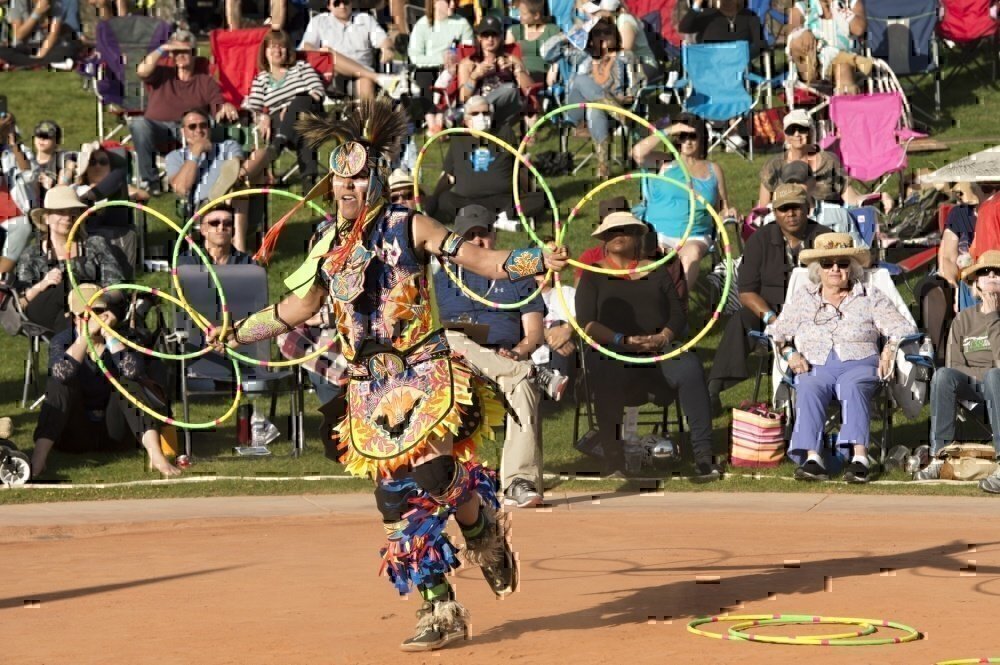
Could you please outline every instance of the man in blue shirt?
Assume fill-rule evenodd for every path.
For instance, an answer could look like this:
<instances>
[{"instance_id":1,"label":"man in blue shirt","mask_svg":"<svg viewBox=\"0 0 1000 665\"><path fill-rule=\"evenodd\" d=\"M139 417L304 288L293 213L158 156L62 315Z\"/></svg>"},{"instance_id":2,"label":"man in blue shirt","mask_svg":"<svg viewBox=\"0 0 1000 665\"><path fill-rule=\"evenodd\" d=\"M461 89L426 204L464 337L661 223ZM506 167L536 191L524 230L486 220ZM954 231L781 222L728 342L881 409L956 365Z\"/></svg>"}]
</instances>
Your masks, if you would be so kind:
<instances>
[{"instance_id":1,"label":"man in blue shirt","mask_svg":"<svg viewBox=\"0 0 1000 665\"><path fill-rule=\"evenodd\" d=\"M542 453L540 444L539 391L538 382L553 399L559 399L567 378L532 365L531 354L544 342L543 325L544 305L540 297L515 310L492 308L468 297L441 269L434 276L434 286L441 321L445 325L461 323L488 326L484 347L454 329L447 332L449 346L476 368L499 385L515 416L507 418L505 443L501 468L506 503L520 507L538 505L542 500ZM504 304L516 303L530 296L537 287L534 280L490 280L449 265L453 274L471 290L487 300ZM453 230L467 241L490 250L495 245L495 234L492 227L496 215L480 205L469 205L458 211Z\"/></svg>"}]
</instances>

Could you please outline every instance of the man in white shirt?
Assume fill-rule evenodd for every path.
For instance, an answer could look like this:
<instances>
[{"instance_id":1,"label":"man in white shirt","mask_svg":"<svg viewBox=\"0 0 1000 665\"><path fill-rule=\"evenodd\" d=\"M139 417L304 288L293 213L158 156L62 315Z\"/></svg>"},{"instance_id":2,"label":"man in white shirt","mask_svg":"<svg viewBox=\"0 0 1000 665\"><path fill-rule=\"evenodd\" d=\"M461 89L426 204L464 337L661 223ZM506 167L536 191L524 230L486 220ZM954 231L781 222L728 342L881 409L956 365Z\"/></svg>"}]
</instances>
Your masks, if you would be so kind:
<instances>
[{"instance_id":1,"label":"man in white shirt","mask_svg":"<svg viewBox=\"0 0 1000 665\"><path fill-rule=\"evenodd\" d=\"M352 10L352 0L329 0L329 12L317 15L310 20L299 49L307 51L329 51L335 59L339 53L357 62L369 70L374 70L374 60L373 49L381 49L383 62L393 59L393 42L371 14ZM356 95L363 99L373 98L375 93L375 85L373 81L362 78L356 80Z\"/></svg>"}]
</instances>

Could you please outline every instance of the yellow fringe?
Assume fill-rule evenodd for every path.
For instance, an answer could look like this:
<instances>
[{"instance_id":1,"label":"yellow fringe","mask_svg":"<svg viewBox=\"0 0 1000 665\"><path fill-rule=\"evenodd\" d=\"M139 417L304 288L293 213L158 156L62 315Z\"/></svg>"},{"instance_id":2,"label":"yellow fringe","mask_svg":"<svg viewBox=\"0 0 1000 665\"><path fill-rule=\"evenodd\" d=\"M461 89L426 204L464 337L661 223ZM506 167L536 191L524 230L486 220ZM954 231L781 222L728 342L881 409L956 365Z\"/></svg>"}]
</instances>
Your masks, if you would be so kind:
<instances>
[{"instance_id":1,"label":"yellow fringe","mask_svg":"<svg viewBox=\"0 0 1000 665\"><path fill-rule=\"evenodd\" d=\"M481 410L481 422L471 436L461 441L454 442L453 455L461 462L472 460L477 449L486 439L496 440L496 430L503 426L506 414L502 402L491 384L478 378L458 360L452 360L454 383L454 406L429 434L428 440L441 439L449 435L455 435L460 431L463 417L468 409L472 407L474 394L478 397ZM376 460L358 454L353 446L349 446L344 463L348 473L360 477L390 476L394 472L426 454L427 442L391 459ZM350 417L345 417L337 427L342 441L350 441Z\"/></svg>"}]
</instances>

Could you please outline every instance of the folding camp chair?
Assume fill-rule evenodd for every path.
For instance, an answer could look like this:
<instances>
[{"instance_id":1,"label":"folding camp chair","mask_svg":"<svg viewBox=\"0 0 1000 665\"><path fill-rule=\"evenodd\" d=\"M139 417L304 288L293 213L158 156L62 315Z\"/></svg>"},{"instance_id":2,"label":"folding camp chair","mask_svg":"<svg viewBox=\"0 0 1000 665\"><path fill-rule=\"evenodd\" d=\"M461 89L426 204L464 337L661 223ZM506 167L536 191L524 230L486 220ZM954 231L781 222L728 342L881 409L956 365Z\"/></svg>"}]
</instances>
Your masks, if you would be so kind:
<instances>
[{"instance_id":1,"label":"folding camp chair","mask_svg":"<svg viewBox=\"0 0 1000 665\"><path fill-rule=\"evenodd\" d=\"M170 26L168 22L145 16L134 15L107 19L98 23L96 30L97 75L94 81L94 90L97 97L97 132L100 140L108 140L126 127L127 116L141 114L145 107L145 85L136 73L136 67L150 52L167 41L170 34ZM114 127L106 130L104 114L105 109L117 116L118 120Z\"/></svg>"},{"instance_id":2,"label":"folding camp chair","mask_svg":"<svg viewBox=\"0 0 1000 665\"><path fill-rule=\"evenodd\" d=\"M1000 52L1000 24L996 12L997 0L941 0L941 15L936 32L943 42L953 74L957 74L970 69L974 63L978 61L982 51L986 51L992 71L992 80L996 82ZM951 55L956 57L951 63Z\"/></svg>"},{"instance_id":3,"label":"folding camp chair","mask_svg":"<svg viewBox=\"0 0 1000 665\"><path fill-rule=\"evenodd\" d=\"M263 267L253 265L220 265L214 267L225 294L232 323L267 306L268 302L267 275ZM246 395L271 395L270 419L274 420L279 391L290 392L290 435L296 453L302 452L304 443L300 423L298 373L290 370L272 370L261 367L242 365L241 369L241 387ZM215 352L191 361L181 361L180 380L184 420L190 421L190 398L200 395L232 394L235 390L235 379L231 362ZM179 266L178 273L182 291L192 307L216 326L221 322L221 304L209 273L200 266ZM204 343L203 333L184 312L179 312L173 328L187 350L201 348ZM238 348L240 352L259 361L271 361L271 341L266 341ZM190 430L185 430L185 446L187 454L191 455L192 443Z\"/></svg>"},{"instance_id":4,"label":"folding camp chair","mask_svg":"<svg viewBox=\"0 0 1000 665\"><path fill-rule=\"evenodd\" d=\"M941 111L941 88L938 46L935 31L938 15L938 0L868 0L864 3L867 19L867 48L872 56L886 62L895 79L884 79L877 75L884 71L876 67L874 82L876 91L889 91L899 79L913 81L908 92L917 93L921 82L932 78L934 115L915 107L924 115L932 119Z\"/></svg>"},{"instance_id":5,"label":"folding camp chair","mask_svg":"<svg viewBox=\"0 0 1000 665\"><path fill-rule=\"evenodd\" d=\"M763 78L749 71L749 46L745 41L735 42L685 45L682 52L683 76L673 87L687 92L682 104L685 110L711 123L729 123L722 132L715 135L709 146L709 150L723 143L744 123L752 135L751 111L759 104L762 91L766 84ZM749 160L753 158L753 136L747 143ZM748 83L757 88L753 97L748 90Z\"/></svg>"},{"instance_id":6,"label":"folding camp chair","mask_svg":"<svg viewBox=\"0 0 1000 665\"><path fill-rule=\"evenodd\" d=\"M787 71L775 75L774 51L779 44L784 42L784 34L788 19L787 13L773 6L773 0L749 0L748 8L756 14L761 23L765 46L760 55L764 73L764 78L770 83L765 90L765 108L773 108L772 91L783 85L787 76Z\"/></svg>"},{"instance_id":7,"label":"folding camp chair","mask_svg":"<svg viewBox=\"0 0 1000 665\"><path fill-rule=\"evenodd\" d=\"M245 97L249 92L253 79L258 72L257 61L260 45L270 28L255 28L234 30L216 29L209 34L213 65L213 73L218 79L225 101L240 109Z\"/></svg>"},{"instance_id":8,"label":"folding camp chair","mask_svg":"<svg viewBox=\"0 0 1000 665\"><path fill-rule=\"evenodd\" d=\"M879 397L882 401L879 408L882 422L882 436L879 454L875 456L877 462L883 463L882 457L892 442L892 409L895 405L909 418L917 418L928 396L930 378L929 369L933 367L933 350L929 339L921 332L902 338L897 349L893 375L884 382ZM794 417L794 375L790 374L785 360L775 350L772 368L772 402L776 410L783 411L787 417L788 426L787 431L791 433ZM903 316L916 325L909 307L899 293L888 271L881 268L865 270L862 284L867 289L879 289ZM786 299L786 303L794 293L808 283L808 269L798 266L790 275ZM828 429L835 424L836 419L832 418L827 422Z\"/></svg>"},{"instance_id":9,"label":"folding camp chair","mask_svg":"<svg viewBox=\"0 0 1000 665\"><path fill-rule=\"evenodd\" d=\"M629 0L627 5L631 14L639 18L646 28L647 37L651 47L658 56L665 55L667 60L676 60L680 58L685 36L677 31L677 26L679 19L678 13L680 9L679 5L687 5L677 0Z\"/></svg>"},{"instance_id":10,"label":"folding camp chair","mask_svg":"<svg viewBox=\"0 0 1000 665\"><path fill-rule=\"evenodd\" d=\"M852 177L865 182L882 179L874 191L879 191L890 174L903 172L907 165L906 147L910 141L924 135L909 128L904 111L905 98L899 93L878 93L867 95L833 96L830 105L830 117L836 133L820 141L820 147L838 154L846 172Z\"/></svg>"}]
</instances>

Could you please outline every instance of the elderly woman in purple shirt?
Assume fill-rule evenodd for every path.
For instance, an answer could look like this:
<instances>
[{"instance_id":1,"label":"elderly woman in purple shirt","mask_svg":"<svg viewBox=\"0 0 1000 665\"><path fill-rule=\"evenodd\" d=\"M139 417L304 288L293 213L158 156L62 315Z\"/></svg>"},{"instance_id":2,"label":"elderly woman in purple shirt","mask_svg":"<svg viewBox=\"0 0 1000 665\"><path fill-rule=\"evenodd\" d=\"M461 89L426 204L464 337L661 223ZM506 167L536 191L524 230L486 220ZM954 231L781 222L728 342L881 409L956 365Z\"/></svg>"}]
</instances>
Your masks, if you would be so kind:
<instances>
[{"instance_id":1,"label":"elderly woman in purple shirt","mask_svg":"<svg viewBox=\"0 0 1000 665\"><path fill-rule=\"evenodd\" d=\"M798 460L805 453L805 460L794 473L798 480L828 480L822 453L823 431L827 406L835 398L842 403L842 424L836 445L853 445L853 456L845 472L845 481L864 484L869 478L867 447L869 439L871 402L880 380L890 374L899 340L906 335L915 332L915 328L882 291L862 284L863 269L870 264L870 250L855 247L848 234L829 233L817 236L813 249L801 251L800 261L808 266L810 283L795 292L780 314L766 330L778 346L779 352L795 375L796 413L789 454ZM880 358L878 348L879 337L888 339Z\"/></svg>"}]
</instances>

